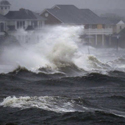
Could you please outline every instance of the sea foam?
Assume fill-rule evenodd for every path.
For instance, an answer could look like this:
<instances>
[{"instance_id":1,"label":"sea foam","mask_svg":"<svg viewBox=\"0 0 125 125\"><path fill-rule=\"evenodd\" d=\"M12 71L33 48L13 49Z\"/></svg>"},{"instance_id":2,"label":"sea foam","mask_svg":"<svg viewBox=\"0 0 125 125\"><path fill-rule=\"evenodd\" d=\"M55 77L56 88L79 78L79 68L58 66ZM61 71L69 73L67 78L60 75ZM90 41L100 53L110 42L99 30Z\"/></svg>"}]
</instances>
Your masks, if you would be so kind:
<instances>
[{"instance_id":1,"label":"sea foam","mask_svg":"<svg viewBox=\"0 0 125 125\"><path fill-rule=\"evenodd\" d=\"M82 26L50 26L52 27L48 26L44 27L40 30L36 30L31 32L27 32L23 30L20 30L15 33L15 36L19 34L22 35L30 37L25 41L21 39L17 41L21 44L19 45L9 46L4 46L0 54L0 73L7 73L12 72L19 67L21 67L33 72L37 73L41 71L38 69L47 68L48 68L54 71L58 71L60 68L74 65L75 66L79 69L89 73L96 72L102 73L106 73L112 70L114 70L114 64L113 60L117 62L118 57L114 57L110 54L114 54L115 49L111 51L110 49L105 50L97 49L94 48L89 46L89 50L91 50L91 53L88 53L88 47L83 43L86 42L82 39L80 39L80 34L81 36L84 32L84 27ZM125 69L124 64L120 62L120 66L119 68L119 65L115 66L116 71L117 70L121 70L121 66L123 72ZM106 55L104 58L104 54ZM120 57L123 58L125 57ZM109 62L111 63L106 63Z\"/></svg>"}]
</instances>

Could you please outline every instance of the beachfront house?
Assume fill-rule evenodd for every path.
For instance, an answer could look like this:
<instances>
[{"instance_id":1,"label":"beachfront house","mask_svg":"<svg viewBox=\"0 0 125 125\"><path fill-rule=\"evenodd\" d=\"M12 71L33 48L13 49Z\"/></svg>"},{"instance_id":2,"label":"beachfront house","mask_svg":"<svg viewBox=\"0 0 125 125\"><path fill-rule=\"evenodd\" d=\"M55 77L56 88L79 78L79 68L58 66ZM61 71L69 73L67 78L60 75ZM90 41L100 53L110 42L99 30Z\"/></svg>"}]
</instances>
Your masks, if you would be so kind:
<instances>
[{"instance_id":1,"label":"beachfront house","mask_svg":"<svg viewBox=\"0 0 125 125\"><path fill-rule=\"evenodd\" d=\"M87 41L88 38L89 44L91 44L97 46L103 46L108 43L106 41L105 43L107 37L111 37L110 36L113 32L110 21L103 19L97 15L92 11L89 9L80 9L73 5L57 5L52 8L48 9L45 9L41 14L41 16L46 18L45 24L48 25L56 25L60 24L71 25L84 25L85 28L83 34L85 37Z\"/></svg>"},{"instance_id":2,"label":"beachfront house","mask_svg":"<svg viewBox=\"0 0 125 125\"><path fill-rule=\"evenodd\" d=\"M44 25L45 18L42 17L36 13L26 9L21 8L23 9L21 9L18 11L9 11L8 14L5 15L7 19L9 19L7 23L8 25L7 24L8 28L8 32L10 35L14 35L17 39L23 42L29 41L27 40L31 37L26 35L27 34L20 34L19 32L15 32L19 29L23 29L27 31L32 31L39 28L43 27Z\"/></svg>"},{"instance_id":3,"label":"beachfront house","mask_svg":"<svg viewBox=\"0 0 125 125\"><path fill-rule=\"evenodd\" d=\"M38 13L33 12L29 10L25 9L21 8L23 9L21 9L18 11L9 11L8 14L5 15L6 18L9 19L7 25L8 23L8 27L10 31L13 30L17 30L21 28L26 29L24 30L39 28L37 27L42 27L44 25L44 21L45 19L37 14Z\"/></svg>"},{"instance_id":4,"label":"beachfront house","mask_svg":"<svg viewBox=\"0 0 125 125\"><path fill-rule=\"evenodd\" d=\"M46 19L43 17L42 17L38 14L30 10L22 8L16 11L11 11L10 8L11 8L11 4L6 0L2 0L0 3L0 33L1 37L0 38L1 38L6 34L7 36L7 34L11 35L15 35L15 36L18 40L23 39L25 41L26 38L27 40L27 36L23 36L25 35L19 33L18 35L17 33L18 29L22 29L28 31L29 31L40 28L44 26L44 23ZM15 34L16 32L16 36Z\"/></svg>"},{"instance_id":5,"label":"beachfront house","mask_svg":"<svg viewBox=\"0 0 125 125\"><path fill-rule=\"evenodd\" d=\"M24 30L34 29L40 27L42 27L44 24L45 20L46 19L42 17L38 14L32 11L27 9L23 9L23 8L17 11L10 11L11 4L6 0L2 0L0 3L0 26L1 30L0 31L8 31L17 30L21 28L26 29Z\"/></svg>"},{"instance_id":6,"label":"beachfront house","mask_svg":"<svg viewBox=\"0 0 125 125\"><path fill-rule=\"evenodd\" d=\"M4 31L2 30L7 31L17 30L21 28L22 28L26 30L33 29L40 27L42 27L44 24L45 18L42 17L38 14L30 10L24 9L23 8L17 11L10 11L11 5L7 0L2 0L0 3L0 26L1 30L0 31Z\"/></svg>"}]
</instances>

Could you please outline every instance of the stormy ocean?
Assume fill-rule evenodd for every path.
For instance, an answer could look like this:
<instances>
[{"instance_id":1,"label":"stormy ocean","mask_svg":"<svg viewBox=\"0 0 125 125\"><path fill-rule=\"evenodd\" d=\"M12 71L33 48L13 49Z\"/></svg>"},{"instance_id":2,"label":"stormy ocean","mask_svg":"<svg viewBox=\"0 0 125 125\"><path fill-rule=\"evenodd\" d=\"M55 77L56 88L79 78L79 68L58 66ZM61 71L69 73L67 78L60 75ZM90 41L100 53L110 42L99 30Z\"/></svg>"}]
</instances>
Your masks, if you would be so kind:
<instances>
[{"instance_id":1,"label":"stormy ocean","mask_svg":"<svg viewBox=\"0 0 125 125\"><path fill-rule=\"evenodd\" d=\"M55 27L46 27L36 32L30 32L31 39L27 42L19 41L19 45L17 44L3 45L0 51L0 125L124 125L125 123L125 50L120 48L119 48L118 52L115 48L107 48L99 49L85 45L83 40L79 37L85 28L77 26L57 26ZM26 31L20 30L20 34L28 34ZM35 34L40 34L40 39L36 38Z\"/></svg>"}]
</instances>

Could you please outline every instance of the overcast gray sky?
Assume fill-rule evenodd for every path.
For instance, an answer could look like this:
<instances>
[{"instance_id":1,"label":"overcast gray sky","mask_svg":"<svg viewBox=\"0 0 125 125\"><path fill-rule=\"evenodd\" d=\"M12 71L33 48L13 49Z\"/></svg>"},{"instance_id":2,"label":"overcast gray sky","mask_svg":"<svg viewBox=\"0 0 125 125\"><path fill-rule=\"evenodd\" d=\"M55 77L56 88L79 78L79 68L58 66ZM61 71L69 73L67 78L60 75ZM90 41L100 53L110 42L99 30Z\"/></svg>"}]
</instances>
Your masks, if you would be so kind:
<instances>
[{"instance_id":1,"label":"overcast gray sky","mask_svg":"<svg viewBox=\"0 0 125 125\"><path fill-rule=\"evenodd\" d=\"M18 10L19 8L23 8L30 9L34 11L41 11L47 8L51 8L53 6L57 4L73 4L80 8L86 8L95 9L93 10L98 9L104 10L111 9L125 9L125 0L8 0L11 4L12 5L11 9L14 10Z\"/></svg>"}]
</instances>

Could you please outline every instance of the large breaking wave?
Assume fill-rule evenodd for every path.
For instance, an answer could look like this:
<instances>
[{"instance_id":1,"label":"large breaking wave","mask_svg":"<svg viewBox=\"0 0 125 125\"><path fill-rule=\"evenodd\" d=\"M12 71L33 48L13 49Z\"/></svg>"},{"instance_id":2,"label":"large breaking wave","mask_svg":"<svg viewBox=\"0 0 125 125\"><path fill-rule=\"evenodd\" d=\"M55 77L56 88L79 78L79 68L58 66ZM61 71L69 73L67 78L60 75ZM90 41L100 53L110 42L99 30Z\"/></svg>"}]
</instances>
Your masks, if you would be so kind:
<instances>
[{"instance_id":1,"label":"large breaking wave","mask_svg":"<svg viewBox=\"0 0 125 125\"><path fill-rule=\"evenodd\" d=\"M12 72L19 68L20 67L36 73L47 71L47 73L55 73L60 72L66 74L68 70L72 70L71 71L76 73L75 75L79 75L77 74L79 71L81 75L83 75L87 73L107 73L110 71L118 70L119 71L125 71L125 66L124 64L125 60L124 56L119 57L116 55L116 51L113 49L102 49L98 50L92 47L89 47L90 51L91 49L91 54L88 54L88 46L84 45L84 41L80 39L80 35L84 32L84 28L80 26L55 26L51 27L44 27L43 29L34 31L35 32L28 32L21 30L18 31L18 34L25 34L30 36L30 39L26 42L25 42L21 40L19 41L20 45L9 46L3 47L3 48L0 54L0 73L7 73ZM37 39L36 35L37 37L38 34L41 38Z\"/></svg>"},{"instance_id":2,"label":"large breaking wave","mask_svg":"<svg viewBox=\"0 0 125 125\"><path fill-rule=\"evenodd\" d=\"M80 99L70 99L66 97L62 97L56 96L55 97L51 96L46 96L36 97L38 96L30 97L28 96L24 97L20 97L18 98L14 96L12 97L8 96L10 97L5 98L1 104L0 102L0 106L9 107L25 109L30 108L37 108L49 111L53 111L58 113L71 112L94 112L98 111L99 112L103 112L108 114L112 114L117 116L125 118L123 117L125 117L125 113L120 111L115 110L111 110L110 108L109 112L107 109L102 109L104 108L100 109L95 107L90 107L88 104L90 103L85 101L87 100L83 100L79 98Z\"/></svg>"}]
</instances>

